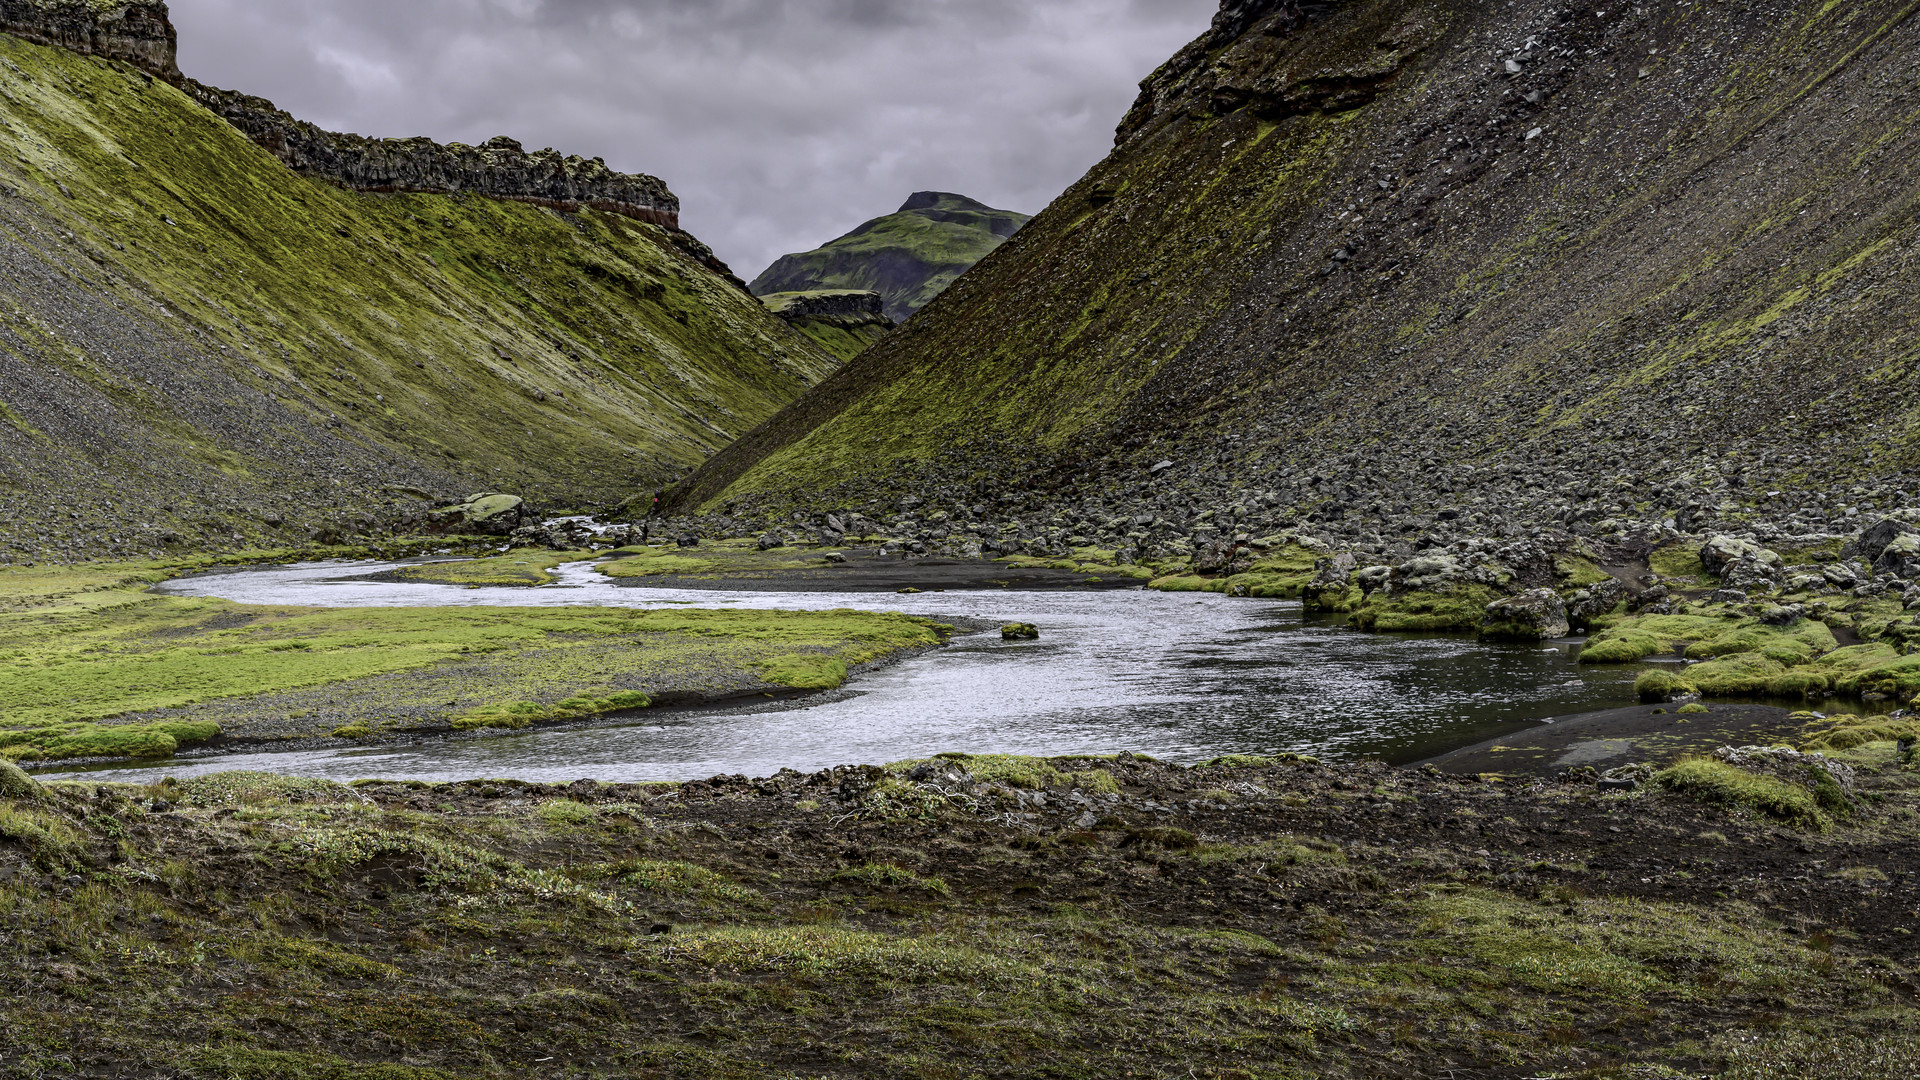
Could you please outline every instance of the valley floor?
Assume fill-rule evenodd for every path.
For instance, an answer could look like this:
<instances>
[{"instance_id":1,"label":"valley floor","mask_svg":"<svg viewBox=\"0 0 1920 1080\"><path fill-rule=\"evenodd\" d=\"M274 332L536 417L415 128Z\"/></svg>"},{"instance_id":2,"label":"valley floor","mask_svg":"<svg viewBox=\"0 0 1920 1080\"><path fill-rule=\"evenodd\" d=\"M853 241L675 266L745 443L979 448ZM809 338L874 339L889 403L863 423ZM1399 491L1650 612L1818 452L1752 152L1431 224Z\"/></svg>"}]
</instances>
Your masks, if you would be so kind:
<instances>
[{"instance_id":1,"label":"valley floor","mask_svg":"<svg viewBox=\"0 0 1920 1080\"><path fill-rule=\"evenodd\" d=\"M1920 784L1883 743L1853 751L1858 787L1797 828L1751 804L1711 804L1658 778L1636 790L1241 757L1186 770L1137 757L1050 760L953 756L915 764L655 785L331 783L234 773L150 786L35 783L5 770L0 811L0 1076L253 1078L634 1077L1681 1077L1904 1077L1920 1060L1914 875Z\"/></svg>"}]
</instances>

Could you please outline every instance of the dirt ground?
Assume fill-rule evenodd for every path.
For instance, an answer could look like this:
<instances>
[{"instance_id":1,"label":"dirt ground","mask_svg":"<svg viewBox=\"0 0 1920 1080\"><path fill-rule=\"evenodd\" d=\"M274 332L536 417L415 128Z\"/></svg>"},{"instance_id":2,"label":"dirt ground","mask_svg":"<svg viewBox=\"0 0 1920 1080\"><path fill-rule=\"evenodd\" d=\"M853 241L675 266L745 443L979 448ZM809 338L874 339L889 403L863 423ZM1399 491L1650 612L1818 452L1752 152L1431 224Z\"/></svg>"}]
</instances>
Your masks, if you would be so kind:
<instances>
[{"instance_id":1,"label":"dirt ground","mask_svg":"<svg viewBox=\"0 0 1920 1080\"><path fill-rule=\"evenodd\" d=\"M147 788L58 785L0 803L0 1075L122 1077L1448 1077L1905 1076L1920 1060L1916 1031L1916 776L1879 746L1856 753L1863 777L1842 820L1827 832L1795 831L1752 811L1707 806L1651 784L1635 790L1414 769L1236 758L1188 770L1147 760L968 758L668 785L334 784L236 773Z\"/></svg>"}]
</instances>

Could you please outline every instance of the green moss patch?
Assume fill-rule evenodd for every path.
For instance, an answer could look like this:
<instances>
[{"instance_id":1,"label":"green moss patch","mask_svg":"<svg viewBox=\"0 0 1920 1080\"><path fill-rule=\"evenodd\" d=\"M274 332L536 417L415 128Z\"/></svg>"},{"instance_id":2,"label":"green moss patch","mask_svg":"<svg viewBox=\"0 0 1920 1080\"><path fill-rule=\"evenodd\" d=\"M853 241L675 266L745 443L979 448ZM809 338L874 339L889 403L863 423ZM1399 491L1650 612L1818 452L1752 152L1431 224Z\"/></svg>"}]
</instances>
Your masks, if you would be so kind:
<instances>
[{"instance_id":1,"label":"green moss patch","mask_svg":"<svg viewBox=\"0 0 1920 1080\"><path fill-rule=\"evenodd\" d=\"M695 678L723 687L839 685L848 667L945 641L945 629L925 619L859 612L637 611L601 608L310 608L250 606L82 586L121 581L112 570L80 574L66 595L43 581L14 611L0 613L0 757L32 761L101 756L162 757L220 734L369 735L394 727L515 728L647 707L655 685L680 686ZM321 708L300 707L307 692L322 694ZM349 710L340 688L351 690L356 703Z\"/></svg>"},{"instance_id":2,"label":"green moss patch","mask_svg":"<svg viewBox=\"0 0 1920 1080\"><path fill-rule=\"evenodd\" d=\"M1663 577L1675 579L1685 587L1704 587L1713 584L1717 579L1710 575L1701 559L1697 547L1689 545L1664 547L1651 553L1649 563L1653 571Z\"/></svg>"},{"instance_id":3,"label":"green moss patch","mask_svg":"<svg viewBox=\"0 0 1920 1080\"><path fill-rule=\"evenodd\" d=\"M1655 782L1668 789L1687 796L1727 807L1747 810L1798 828L1824 830L1831 821L1819 805L1814 792L1776 778L1747 771L1719 761L1705 758L1689 758L1681 761L1656 775Z\"/></svg>"},{"instance_id":4,"label":"green moss patch","mask_svg":"<svg viewBox=\"0 0 1920 1080\"><path fill-rule=\"evenodd\" d=\"M391 571L388 576L406 581L461 585L532 586L551 584L558 580L551 572L559 566L599 557L593 553L522 550L488 558L407 566Z\"/></svg>"},{"instance_id":5,"label":"green moss patch","mask_svg":"<svg viewBox=\"0 0 1920 1080\"><path fill-rule=\"evenodd\" d=\"M792 689L811 690L835 689L844 684L847 674L846 662L836 657L794 654L761 663L756 667L769 682Z\"/></svg>"},{"instance_id":6,"label":"green moss patch","mask_svg":"<svg viewBox=\"0 0 1920 1080\"><path fill-rule=\"evenodd\" d=\"M1592 636L1580 654L1580 663L1630 663L1652 656L1680 652L1694 643L1717 637L1728 629L1729 623L1723 619L1705 616L1679 615L1654 615L1629 618Z\"/></svg>"},{"instance_id":7,"label":"green moss patch","mask_svg":"<svg viewBox=\"0 0 1920 1080\"><path fill-rule=\"evenodd\" d=\"M1444 591L1409 593L1391 597L1376 592L1352 608L1349 619L1356 628L1367 631L1386 632L1425 632L1478 629L1486 617L1487 606L1502 594L1486 586L1466 586Z\"/></svg>"}]
</instances>

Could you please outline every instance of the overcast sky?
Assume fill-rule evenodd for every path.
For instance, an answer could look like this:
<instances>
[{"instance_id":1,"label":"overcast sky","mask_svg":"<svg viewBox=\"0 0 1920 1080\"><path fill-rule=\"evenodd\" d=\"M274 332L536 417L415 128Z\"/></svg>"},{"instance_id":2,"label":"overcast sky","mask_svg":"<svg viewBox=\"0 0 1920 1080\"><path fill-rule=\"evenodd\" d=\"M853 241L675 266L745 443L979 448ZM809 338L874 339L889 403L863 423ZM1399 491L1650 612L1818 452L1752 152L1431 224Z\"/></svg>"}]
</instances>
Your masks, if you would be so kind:
<instances>
[{"instance_id":1,"label":"overcast sky","mask_svg":"<svg viewBox=\"0 0 1920 1080\"><path fill-rule=\"evenodd\" d=\"M1105 154L1141 79L1207 27L1219 0L271 0L170 0L185 72L203 82L272 98L281 108L333 130L473 143L504 133L528 145L605 158L614 169L660 175L683 201L683 223L749 280L780 254L811 248L899 205L913 190L953 190L1005 209L1036 213Z\"/></svg>"}]
</instances>

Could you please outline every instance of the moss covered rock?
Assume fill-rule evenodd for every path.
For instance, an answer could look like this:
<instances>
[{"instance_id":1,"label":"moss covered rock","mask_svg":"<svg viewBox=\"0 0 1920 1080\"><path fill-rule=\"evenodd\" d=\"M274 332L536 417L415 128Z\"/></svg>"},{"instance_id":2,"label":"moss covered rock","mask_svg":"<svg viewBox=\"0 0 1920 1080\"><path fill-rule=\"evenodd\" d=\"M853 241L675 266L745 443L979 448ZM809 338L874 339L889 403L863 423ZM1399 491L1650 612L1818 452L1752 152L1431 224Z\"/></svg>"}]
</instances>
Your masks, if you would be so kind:
<instances>
[{"instance_id":1,"label":"moss covered rock","mask_svg":"<svg viewBox=\"0 0 1920 1080\"><path fill-rule=\"evenodd\" d=\"M37 798L44 792L44 788L26 772L9 761L0 760L0 798L20 800Z\"/></svg>"},{"instance_id":2,"label":"moss covered rock","mask_svg":"<svg viewBox=\"0 0 1920 1080\"><path fill-rule=\"evenodd\" d=\"M1572 631L1565 602L1552 589L1538 588L1518 595L1497 600L1488 605L1480 629L1482 637L1491 640L1514 641L1535 641L1563 637Z\"/></svg>"}]
</instances>

